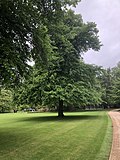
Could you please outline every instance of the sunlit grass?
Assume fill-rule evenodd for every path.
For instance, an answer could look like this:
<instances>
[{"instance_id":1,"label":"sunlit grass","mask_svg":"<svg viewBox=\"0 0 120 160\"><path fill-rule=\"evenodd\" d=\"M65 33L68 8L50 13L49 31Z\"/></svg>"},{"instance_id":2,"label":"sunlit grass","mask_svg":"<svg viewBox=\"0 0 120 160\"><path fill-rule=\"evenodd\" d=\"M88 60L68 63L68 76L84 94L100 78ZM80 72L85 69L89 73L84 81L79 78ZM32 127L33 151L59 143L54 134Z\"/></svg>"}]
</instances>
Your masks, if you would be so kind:
<instances>
[{"instance_id":1,"label":"sunlit grass","mask_svg":"<svg viewBox=\"0 0 120 160\"><path fill-rule=\"evenodd\" d=\"M66 116L62 119L58 119L55 113L32 113L26 114L28 113L6 114L0 114L0 160L106 160L108 159L111 143L111 122L106 112L100 111L100 112L97 111L93 112L85 112L79 113L81 112L71 113L65 113Z\"/></svg>"}]
</instances>

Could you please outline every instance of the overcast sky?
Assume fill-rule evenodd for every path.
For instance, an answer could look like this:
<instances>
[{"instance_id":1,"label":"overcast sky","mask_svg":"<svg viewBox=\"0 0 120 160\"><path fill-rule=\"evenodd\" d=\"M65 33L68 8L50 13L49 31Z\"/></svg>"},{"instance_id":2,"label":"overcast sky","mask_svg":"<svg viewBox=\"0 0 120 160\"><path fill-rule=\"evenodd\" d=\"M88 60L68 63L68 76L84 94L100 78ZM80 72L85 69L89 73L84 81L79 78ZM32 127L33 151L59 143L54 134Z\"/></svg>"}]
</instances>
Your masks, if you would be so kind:
<instances>
[{"instance_id":1,"label":"overcast sky","mask_svg":"<svg viewBox=\"0 0 120 160\"><path fill-rule=\"evenodd\" d=\"M88 63L95 64L101 66L105 67L103 68L113 67L117 65L117 64L120 60L120 0L81 0L81 1L78 5L75 10L76 13L80 13L82 15L84 22L95 22L97 25L98 30L99 28L99 34L100 40L104 46L103 46L99 52L92 51L92 50L86 53L85 52L84 59L86 63Z\"/></svg>"}]
</instances>

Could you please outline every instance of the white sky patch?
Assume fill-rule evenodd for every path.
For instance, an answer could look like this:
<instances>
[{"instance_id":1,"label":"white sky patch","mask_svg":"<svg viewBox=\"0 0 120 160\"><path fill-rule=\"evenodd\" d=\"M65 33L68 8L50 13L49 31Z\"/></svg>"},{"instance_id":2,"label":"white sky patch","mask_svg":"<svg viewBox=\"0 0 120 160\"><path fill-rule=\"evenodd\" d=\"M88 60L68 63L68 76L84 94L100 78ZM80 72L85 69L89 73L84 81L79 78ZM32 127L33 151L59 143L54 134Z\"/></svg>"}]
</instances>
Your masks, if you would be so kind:
<instances>
[{"instance_id":1,"label":"white sky patch","mask_svg":"<svg viewBox=\"0 0 120 160\"><path fill-rule=\"evenodd\" d=\"M28 63L28 65L32 66L36 63L35 62L31 60L31 61L26 62Z\"/></svg>"}]
</instances>

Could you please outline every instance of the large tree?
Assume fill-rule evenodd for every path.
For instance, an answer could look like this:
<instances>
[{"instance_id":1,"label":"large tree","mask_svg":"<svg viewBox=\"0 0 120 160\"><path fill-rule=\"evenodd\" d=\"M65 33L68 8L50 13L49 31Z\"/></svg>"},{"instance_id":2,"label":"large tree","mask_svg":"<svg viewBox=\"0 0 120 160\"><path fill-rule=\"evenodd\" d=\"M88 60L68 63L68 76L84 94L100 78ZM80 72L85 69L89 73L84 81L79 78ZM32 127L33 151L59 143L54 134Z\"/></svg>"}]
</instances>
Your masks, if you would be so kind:
<instances>
[{"instance_id":1,"label":"large tree","mask_svg":"<svg viewBox=\"0 0 120 160\"><path fill-rule=\"evenodd\" d=\"M75 103L79 104L85 98L83 98L87 91L86 91L84 87L80 85L81 78L81 74L79 74L80 70L80 64L81 54L84 53L90 49L99 50L100 48L100 43L98 37L98 31L95 23L89 23L85 24L82 19L81 15L76 15L72 10L68 10L68 11L64 13L63 19L58 25L50 27L50 33L52 36L52 41L54 46L56 47L52 56L48 67L50 84L51 88L50 88L45 92L49 95L45 97L50 100L49 96L50 97L54 97L52 101L56 99L56 100L58 104L58 116L63 116L63 105L67 100L68 105L70 103Z\"/></svg>"},{"instance_id":2,"label":"large tree","mask_svg":"<svg viewBox=\"0 0 120 160\"><path fill-rule=\"evenodd\" d=\"M71 10L65 11L61 20L55 24L46 22L46 24L48 31L49 38L51 42L52 50L50 54L48 52L47 58L48 62L46 67L42 68L42 66L38 65L40 63L36 63L35 68L38 70L33 73L33 78L31 77L29 82L26 82L31 85L25 85L22 99L26 103L41 103L44 105L56 105L58 109L58 116L61 117L63 116L63 105L69 104L76 105L80 105L88 104L88 98L92 100L91 104L97 100L93 98L93 89L97 94L97 90L92 85L93 80L95 76L94 72L93 67L84 64L81 59L81 54L89 50L90 49L99 50L101 45L98 37L98 31L95 23L90 23L84 24L81 15L77 15Z\"/></svg>"}]
</instances>

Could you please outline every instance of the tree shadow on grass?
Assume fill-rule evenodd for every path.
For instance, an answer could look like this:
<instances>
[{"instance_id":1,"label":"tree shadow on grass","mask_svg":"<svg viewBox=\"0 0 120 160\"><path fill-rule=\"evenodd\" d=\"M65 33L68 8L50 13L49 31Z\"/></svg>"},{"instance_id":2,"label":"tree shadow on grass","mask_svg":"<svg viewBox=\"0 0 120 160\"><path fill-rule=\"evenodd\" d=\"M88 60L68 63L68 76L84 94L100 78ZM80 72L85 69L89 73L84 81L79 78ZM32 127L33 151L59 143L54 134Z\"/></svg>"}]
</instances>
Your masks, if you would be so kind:
<instances>
[{"instance_id":1,"label":"tree shadow on grass","mask_svg":"<svg viewBox=\"0 0 120 160\"><path fill-rule=\"evenodd\" d=\"M45 116L31 117L23 118L18 121L25 121L40 122L70 122L74 121L89 120L93 120L98 118L98 116L94 115L77 115L71 116L73 115L68 115L61 118L56 116Z\"/></svg>"},{"instance_id":2,"label":"tree shadow on grass","mask_svg":"<svg viewBox=\"0 0 120 160\"><path fill-rule=\"evenodd\" d=\"M3 128L1 132L0 130L0 140L1 138L0 143L0 156L3 156L5 154L9 154L9 152L13 152L17 149L15 148L19 148L20 147L20 143L25 142L26 138L26 137L30 137L31 138L30 134L25 132L26 133L22 132L19 134L19 131L21 130L17 130L17 128L15 132L14 129L11 128L7 129L9 128L4 128L4 130ZM0 159L2 160L1 157Z\"/></svg>"}]
</instances>

